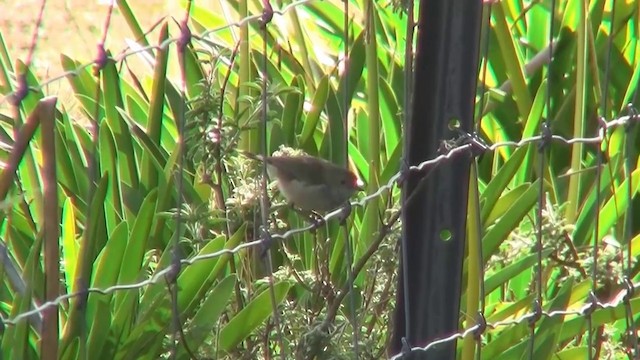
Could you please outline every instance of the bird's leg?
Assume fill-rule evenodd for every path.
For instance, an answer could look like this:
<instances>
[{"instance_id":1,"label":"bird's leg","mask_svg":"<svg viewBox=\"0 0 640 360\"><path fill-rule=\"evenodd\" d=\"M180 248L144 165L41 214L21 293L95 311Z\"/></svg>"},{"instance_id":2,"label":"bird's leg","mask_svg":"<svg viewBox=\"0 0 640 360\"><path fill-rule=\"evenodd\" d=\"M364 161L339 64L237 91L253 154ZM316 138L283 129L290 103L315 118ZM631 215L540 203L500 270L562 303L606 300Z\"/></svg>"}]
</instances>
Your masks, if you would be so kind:
<instances>
[{"instance_id":1,"label":"bird's leg","mask_svg":"<svg viewBox=\"0 0 640 360\"><path fill-rule=\"evenodd\" d=\"M342 206L341 211L338 217L340 224L344 225L345 224L347 219L350 215L352 211L352 207L351 203L348 201Z\"/></svg>"},{"instance_id":2,"label":"bird's leg","mask_svg":"<svg viewBox=\"0 0 640 360\"><path fill-rule=\"evenodd\" d=\"M317 212L313 211L311 211L310 214L310 219L314 226L314 228L318 228L321 226L326 222L323 216Z\"/></svg>"},{"instance_id":3,"label":"bird's leg","mask_svg":"<svg viewBox=\"0 0 640 360\"><path fill-rule=\"evenodd\" d=\"M313 226L313 229L317 229L325 223L325 220L323 216L317 212L313 211L308 211L297 208L292 204L292 209L301 215L309 220Z\"/></svg>"}]
</instances>

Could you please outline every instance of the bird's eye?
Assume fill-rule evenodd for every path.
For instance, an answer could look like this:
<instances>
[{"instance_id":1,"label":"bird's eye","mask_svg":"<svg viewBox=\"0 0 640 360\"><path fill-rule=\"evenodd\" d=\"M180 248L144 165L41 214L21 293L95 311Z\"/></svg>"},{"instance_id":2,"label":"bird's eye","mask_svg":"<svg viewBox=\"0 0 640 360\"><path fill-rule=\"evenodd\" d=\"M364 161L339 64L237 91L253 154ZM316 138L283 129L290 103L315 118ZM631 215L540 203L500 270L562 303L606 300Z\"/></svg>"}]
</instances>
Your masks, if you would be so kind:
<instances>
[{"instance_id":1,"label":"bird's eye","mask_svg":"<svg viewBox=\"0 0 640 360\"><path fill-rule=\"evenodd\" d=\"M346 180L344 179L343 178L340 182L341 185L346 185Z\"/></svg>"}]
</instances>

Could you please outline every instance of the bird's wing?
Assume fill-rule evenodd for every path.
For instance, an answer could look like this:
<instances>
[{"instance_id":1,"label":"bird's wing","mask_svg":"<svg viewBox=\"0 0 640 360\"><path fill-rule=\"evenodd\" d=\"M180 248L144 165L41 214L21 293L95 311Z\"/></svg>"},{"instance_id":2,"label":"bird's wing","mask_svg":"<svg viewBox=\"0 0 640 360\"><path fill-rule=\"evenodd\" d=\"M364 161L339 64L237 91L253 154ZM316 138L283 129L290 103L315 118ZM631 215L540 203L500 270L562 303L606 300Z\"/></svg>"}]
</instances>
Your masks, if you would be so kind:
<instances>
[{"instance_id":1,"label":"bird's wing","mask_svg":"<svg viewBox=\"0 0 640 360\"><path fill-rule=\"evenodd\" d=\"M322 167L315 158L303 156L297 156L299 157L282 158L274 157L268 158L268 163L274 167L278 173L278 176L287 181L295 180L304 182L312 186L325 184L324 174Z\"/></svg>"}]
</instances>

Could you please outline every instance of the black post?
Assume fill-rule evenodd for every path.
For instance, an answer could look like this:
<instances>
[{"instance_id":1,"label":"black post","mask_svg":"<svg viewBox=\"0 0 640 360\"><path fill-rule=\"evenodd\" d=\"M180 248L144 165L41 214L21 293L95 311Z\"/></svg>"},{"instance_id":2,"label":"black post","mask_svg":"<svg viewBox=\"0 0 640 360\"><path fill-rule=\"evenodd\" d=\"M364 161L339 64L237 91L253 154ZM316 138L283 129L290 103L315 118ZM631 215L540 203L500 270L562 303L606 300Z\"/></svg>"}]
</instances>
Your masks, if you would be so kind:
<instances>
[{"instance_id":1,"label":"black post","mask_svg":"<svg viewBox=\"0 0 640 360\"><path fill-rule=\"evenodd\" d=\"M462 269L465 247L465 233L470 153L463 153L422 173L411 173L403 186L403 197L405 201L424 177L429 176L403 212L403 244L406 262L400 265L407 273L401 273L391 348L391 354L400 353L403 337L412 346L423 346L429 342L458 332ZM482 4L480 0L421 0L419 13L412 108L406 134L405 158L410 166L437 156L443 140L454 139L458 135L448 127L455 121L463 131L472 132L477 78L477 70ZM456 341L451 341L425 353L419 352L406 357L413 359L455 359Z\"/></svg>"}]
</instances>

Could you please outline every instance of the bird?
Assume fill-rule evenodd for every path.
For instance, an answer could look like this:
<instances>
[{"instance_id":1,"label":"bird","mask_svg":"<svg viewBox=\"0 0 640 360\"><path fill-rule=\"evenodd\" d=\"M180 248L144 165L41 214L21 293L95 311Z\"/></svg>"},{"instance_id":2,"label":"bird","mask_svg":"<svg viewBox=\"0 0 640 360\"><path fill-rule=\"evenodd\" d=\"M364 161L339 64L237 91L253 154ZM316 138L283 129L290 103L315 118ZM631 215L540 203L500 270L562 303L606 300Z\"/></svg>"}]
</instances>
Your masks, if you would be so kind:
<instances>
[{"instance_id":1,"label":"bird","mask_svg":"<svg viewBox=\"0 0 640 360\"><path fill-rule=\"evenodd\" d=\"M288 202L301 210L318 213L328 212L343 206L356 192L364 190L362 181L351 171L345 167L339 166L321 158L307 155L277 156L264 156L245 152L246 157L266 163L269 178L276 180L279 189Z\"/></svg>"}]
</instances>

